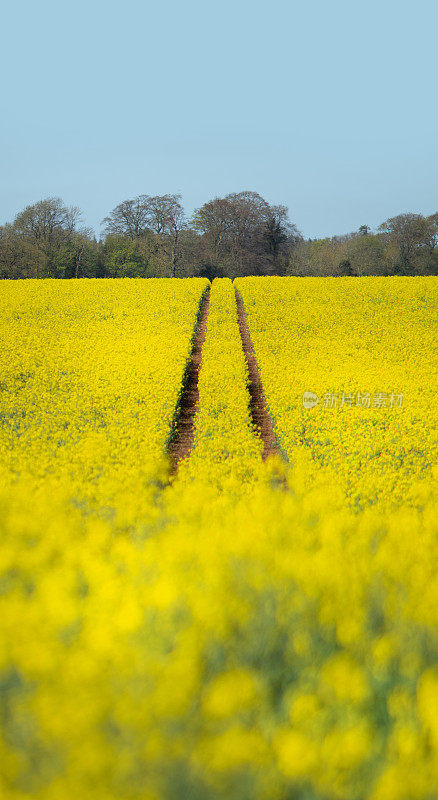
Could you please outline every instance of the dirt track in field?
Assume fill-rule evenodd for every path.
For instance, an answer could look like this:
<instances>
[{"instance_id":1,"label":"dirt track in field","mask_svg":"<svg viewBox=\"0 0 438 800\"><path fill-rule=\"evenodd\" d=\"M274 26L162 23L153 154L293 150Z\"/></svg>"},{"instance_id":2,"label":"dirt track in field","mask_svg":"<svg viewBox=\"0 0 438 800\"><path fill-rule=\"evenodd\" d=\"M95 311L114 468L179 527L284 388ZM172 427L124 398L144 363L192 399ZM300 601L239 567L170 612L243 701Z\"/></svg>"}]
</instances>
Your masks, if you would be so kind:
<instances>
[{"instance_id":1,"label":"dirt track in field","mask_svg":"<svg viewBox=\"0 0 438 800\"><path fill-rule=\"evenodd\" d=\"M258 430L263 443L263 452L262 456L264 461L270 455L281 456L274 434L269 413L264 396L262 383L255 356L247 324L244 304L240 293L235 289L240 334L243 348L248 367L249 377L250 409L253 424Z\"/></svg>"},{"instance_id":2,"label":"dirt track in field","mask_svg":"<svg viewBox=\"0 0 438 800\"><path fill-rule=\"evenodd\" d=\"M207 322L210 300L210 287L202 298L199 319L196 329L190 358L186 372L180 397L179 408L174 424L173 432L168 449L171 465L170 474L174 475L177 471L180 460L189 456L194 440L194 418L197 410L199 398L198 380L202 357L202 349L206 336Z\"/></svg>"}]
</instances>

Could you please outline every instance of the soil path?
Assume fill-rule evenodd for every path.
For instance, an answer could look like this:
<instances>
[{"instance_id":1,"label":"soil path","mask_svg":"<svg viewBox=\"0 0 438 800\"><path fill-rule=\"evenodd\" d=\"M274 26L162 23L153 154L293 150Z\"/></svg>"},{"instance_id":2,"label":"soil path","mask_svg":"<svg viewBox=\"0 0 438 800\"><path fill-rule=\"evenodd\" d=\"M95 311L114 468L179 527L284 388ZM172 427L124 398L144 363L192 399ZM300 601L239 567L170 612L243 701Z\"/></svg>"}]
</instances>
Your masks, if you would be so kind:
<instances>
[{"instance_id":1,"label":"soil path","mask_svg":"<svg viewBox=\"0 0 438 800\"><path fill-rule=\"evenodd\" d=\"M262 383L255 356L247 324L244 305L240 292L235 289L239 326L243 349L247 363L249 376L250 410L252 421L259 431L263 444L263 452L262 456L264 461L270 455L281 456L274 434L268 409L264 397Z\"/></svg>"},{"instance_id":2,"label":"soil path","mask_svg":"<svg viewBox=\"0 0 438 800\"><path fill-rule=\"evenodd\" d=\"M194 337L190 359L186 370L179 402L179 410L175 417L172 436L168 448L168 453L171 463L170 474L174 475L178 468L179 461L189 456L194 440L194 419L197 409L199 398L198 380L202 357L202 348L205 340L207 327L207 320L210 301L210 287L201 299L199 315Z\"/></svg>"}]
</instances>

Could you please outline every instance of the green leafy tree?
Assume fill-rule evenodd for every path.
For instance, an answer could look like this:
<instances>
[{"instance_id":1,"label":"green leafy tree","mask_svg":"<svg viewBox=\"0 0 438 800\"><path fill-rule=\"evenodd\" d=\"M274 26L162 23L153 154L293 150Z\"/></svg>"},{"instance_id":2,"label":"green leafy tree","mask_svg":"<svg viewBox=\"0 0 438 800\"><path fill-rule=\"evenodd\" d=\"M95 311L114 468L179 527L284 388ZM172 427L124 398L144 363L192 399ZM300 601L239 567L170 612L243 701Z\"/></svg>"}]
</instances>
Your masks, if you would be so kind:
<instances>
[{"instance_id":1,"label":"green leafy tree","mask_svg":"<svg viewBox=\"0 0 438 800\"><path fill-rule=\"evenodd\" d=\"M138 243L123 235L111 234L106 239L102 247L101 258L105 266L105 277L119 278L124 277L149 277L150 275L147 262L141 254Z\"/></svg>"}]
</instances>

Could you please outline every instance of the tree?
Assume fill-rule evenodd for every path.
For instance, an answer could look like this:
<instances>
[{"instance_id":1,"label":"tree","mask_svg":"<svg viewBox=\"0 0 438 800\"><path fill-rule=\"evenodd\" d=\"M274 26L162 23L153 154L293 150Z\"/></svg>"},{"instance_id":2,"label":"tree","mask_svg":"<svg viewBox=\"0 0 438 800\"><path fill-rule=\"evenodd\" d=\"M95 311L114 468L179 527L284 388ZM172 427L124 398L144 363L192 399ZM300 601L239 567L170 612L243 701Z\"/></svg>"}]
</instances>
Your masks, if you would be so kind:
<instances>
[{"instance_id":1,"label":"tree","mask_svg":"<svg viewBox=\"0 0 438 800\"><path fill-rule=\"evenodd\" d=\"M80 210L76 207L67 207L60 198L53 197L44 199L28 206L16 216L12 227L14 232L29 245L28 251L34 268L34 277L58 277L59 253L73 239L81 214Z\"/></svg>"},{"instance_id":2,"label":"tree","mask_svg":"<svg viewBox=\"0 0 438 800\"><path fill-rule=\"evenodd\" d=\"M9 223L0 228L0 277L13 279L34 277L34 262L38 255L34 250L30 242L21 238Z\"/></svg>"},{"instance_id":3,"label":"tree","mask_svg":"<svg viewBox=\"0 0 438 800\"><path fill-rule=\"evenodd\" d=\"M95 268L96 264L96 244L93 233L90 229L83 229L79 232L75 232L71 241L71 247L73 256L74 270L74 278L78 278L86 275L89 276Z\"/></svg>"},{"instance_id":4,"label":"tree","mask_svg":"<svg viewBox=\"0 0 438 800\"><path fill-rule=\"evenodd\" d=\"M288 271L289 273L304 276L331 276L339 274L339 263L342 259L340 242L334 238L323 239L304 242L299 243L293 252Z\"/></svg>"},{"instance_id":5,"label":"tree","mask_svg":"<svg viewBox=\"0 0 438 800\"><path fill-rule=\"evenodd\" d=\"M343 248L346 257L350 263L353 275L384 275L387 270L387 265L385 259L385 248L381 236L369 234L360 234L353 237L346 242Z\"/></svg>"},{"instance_id":6,"label":"tree","mask_svg":"<svg viewBox=\"0 0 438 800\"><path fill-rule=\"evenodd\" d=\"M141 236L147 229L149 225L149 202L150 198L146 195L142 195L132 200L127 200L117 205L103 221L105 235L113 235L126 236L133 240Z\"/></svg>"},{"instance_id":7,"label":"tree","mask_svg":"<svg viewBox=\"0 0 438 800\"><path fill-rule=\"evenodd\" d=\"M295 226L290 223L287 209L283 206L272 206L256 192L245 191L230 194L223 198L216 198L195 211L192 220L193 228L201 234L203 247L203 257L205 262L231 276L254 274L269 274L280 270L280 256L287 264L287 254L294 242L300 236Z\"/></svg>"},{"instance_id":8,"label":"tree","mask_svg":"<svg viewBox=\"0 0 438 800\"><path fill-rule=\"evenodd\" d=\"M302 241L302 237L295 225L292 225L288 216L288 209L284 206L271 206L272 215L265 221L262 235L266 245L267 252L271 262L271 267L270 272L281 274L285 268L291 251ZM283 264L279 263L282 255L283 257Z\"/></svg>"},{"instance_id":9,"label":"tree","mask_svg":"<svg viewBox=\"0 0 438 800\"><path fill-rule=\"evenodd\" d=\"M178 195L164 195L149 198L149 221L150 227L156 237L158 249L163 251L166 255L169 263L171 277L176 277L181 259L180 237L182 232L186 226L185 214L182 206L180 202L182 196Z\"/></svg>"},{"instance_id":10,"label":"tree","mask_svg":"<svg viewBox=\"0 0 438 800\"><path fill-rule=\"evenodd\" d=\"M206 256L210 256L210 259L213 265L217 265L221 259L225 257L231 236L232 224L232 219L229 200L226 198L216 198L196 210L192 218L192 226L203 238L203 243Z\"/></svg>"},{"instance_id":11,"label":"tree","mask_svg":"<svg viewBox=\"0 0 438 800\"><path fill-rule=\"evenodd\" d=\"M287 234L285 230L282 226L279 220L272 216L265 222L264 229L262 233L263 238L265 241L267 250L272 256L275 261L278 257L279 252L282 244L287 241Z\"/></svg>"},{"instance_id":12,"label":"tree","mask_svg":"<svg viewBox=\"0 0 438 800\"><path fill-rule=\"evenodd\" d=\"M355 273L349 259L344 259L339 263L338 268L338 274L340 275L349 276L353 276Z\"/></svg>"},{"instance_id":13,"label":"tree","mask_svg":"<svg viewBox=\"0 0 438 800\"><path fill-rule=\"evenodd\" d=\"M130 237L117 234L111 234L106 237L101 249L100 260L104 267L105 277L115 278L128 277L149 277L148 264L143 257L139 247L139 242L131 239Z\"/></svg>"},{"instance_id":14,"label":"tree","mask_svg":"<svg viewBox=\"0 0 438 800\"><path fill-rule=\"evenodd\" d=\"M427 268L427 263L436 246L438 237L438 220L436 214L426 218L420 214L406 213L388 219L378 227L386 246L386 251L391 273L408 274L414 274Z\"/></svg>"},{"instance_id":15,"label":"tree","mask_svg":"<svg viewBox=\"0 0 438 800\"><path fill-rule=\"evenodd\" d=\"M184 210L180 202L182 196L178 195L149 196L144 194L132 200L127 200L115 207L103 221L105 225L104 232L106 236L123 236L135 242L142 241L141 248L147 255L147 259L156 270L158 274L169 274L174 278L177 274L181 259L181 250L180 241L182 232L186 226Z\"/></svg>"},{"instance_id":16,"label":"tree","mask_svg":"<svg viewBox=\"0 0 438 800\"><path fill-rule=\"evenodd\" d=\"M96 275L98 259L98 246L91 229L83 228L79 231L75 231L70 239L63 248L58 251L55 262L57 271L59 277L70 278L92 277Z\"/></svg>"}]
</instances>

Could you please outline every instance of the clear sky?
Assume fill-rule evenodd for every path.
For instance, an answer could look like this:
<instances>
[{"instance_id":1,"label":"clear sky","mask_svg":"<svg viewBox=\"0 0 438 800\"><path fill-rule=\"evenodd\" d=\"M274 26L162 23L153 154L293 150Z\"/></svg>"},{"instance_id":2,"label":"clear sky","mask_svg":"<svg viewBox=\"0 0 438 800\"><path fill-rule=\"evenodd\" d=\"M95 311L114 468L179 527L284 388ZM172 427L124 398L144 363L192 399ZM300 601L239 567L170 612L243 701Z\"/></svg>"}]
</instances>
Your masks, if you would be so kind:
<instances>
[{"instance_id":1,"label":"clear sky","mask_svg":"<svg viewBox=\"0 0 438 800\"><path fill-rule=\"evenodd\" d=\"M47 196L59 196L84 210L84 221L99 233L101 220L117 203L140 194L181 193L188 213L216 195L254 189L272 203L284 203L302 233L313 238L348 232L368 223L372 228L388 217L407 211L429 214L438 210L438 58L437 54L438 2L312 0L259 2L255 0L117 1L10 0L2 5L0 161L0 222L9 221L26 205Z\"/></svg>"}]
</instances>

